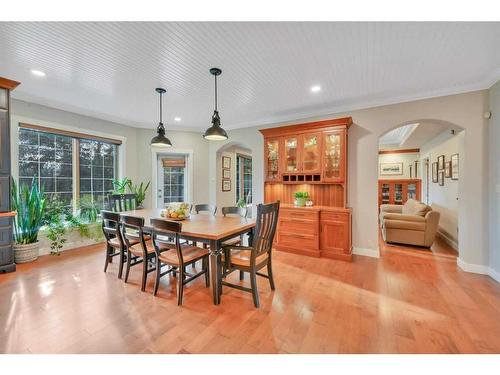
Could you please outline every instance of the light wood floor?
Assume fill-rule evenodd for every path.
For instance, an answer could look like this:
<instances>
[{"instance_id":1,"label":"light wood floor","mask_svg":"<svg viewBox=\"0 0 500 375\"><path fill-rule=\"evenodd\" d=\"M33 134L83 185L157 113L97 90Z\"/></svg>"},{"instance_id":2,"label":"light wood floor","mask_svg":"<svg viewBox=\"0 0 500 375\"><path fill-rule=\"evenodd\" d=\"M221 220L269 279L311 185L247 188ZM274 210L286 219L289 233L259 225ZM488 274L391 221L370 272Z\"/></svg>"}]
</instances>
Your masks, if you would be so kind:
<instances>
[{"instance_id":1,"label":"light wood floor","mask_svg":"<svg viewBox=\"0 0 500 375\"><path fill-rule=\"evenodd\" d=\"M29 265L19 265L17 273L0 275L0 353L323 353L500 353L500 285L488 277L465 273L457 268L454 252L439 242L432 251L384 245L380 259L357 256L352 263L275 252L274 270L277 289L273 294L264 278L259 281L262 308L254 309L250 294L225 288L221 306L212 306L211 297L202 277L187 287L183 307L177 307L175 295L175 279L164 279L157 297L151 295L152 281L144 293L139 291L140 269L132 269L129 285L116 278L116 264L103 273L103 246L99 245L67 252L58 257L46 256Z\"/></svg>"}]
</instances>

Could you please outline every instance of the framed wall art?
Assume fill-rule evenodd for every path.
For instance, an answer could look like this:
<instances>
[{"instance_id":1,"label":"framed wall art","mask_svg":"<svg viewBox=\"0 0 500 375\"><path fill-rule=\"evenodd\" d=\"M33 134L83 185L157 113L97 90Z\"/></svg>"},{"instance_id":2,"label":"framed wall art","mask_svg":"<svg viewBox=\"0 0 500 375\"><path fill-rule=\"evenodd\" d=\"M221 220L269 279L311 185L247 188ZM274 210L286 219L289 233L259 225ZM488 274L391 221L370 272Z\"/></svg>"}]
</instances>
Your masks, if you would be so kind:
<instances>
[{"instance_id":1,"label":"framed wall art","mask_svg":"<svg viewBox=\"0 0 500 375\"><path fill-rule=\"evenodd\" d=\"M445 156L443 155L439 155L437 161L438 159L438 169L439 171L444 170L445 166Z\"/></svg>"},{"instance_id":2,"label":"framed wall art","mask_svg":"<svg viewBox=\"0 0 500 375\"><path fill-rule=\"evenodd\" d=\"M403 163L381 163L380 166L380 175L402 175L403 173Z\"/></svg>"},{"instance_id":3,"label":"framed wall art","mask_svg":"<svg viewBox=\"0 0 500 375\"><path fill-rule=\"evenodd\" d=\"M232 172L228 169L224 169L222 170L223 174L222 178L225 179L230 179L231 175L230 177L231 173L229 172Z\"/></svg>"},{"instance_id":4,"label":"framed wall art","mask_svg":"<svg viewBox=\"0 0 500 375\"><path fill-rule=\"evenodd\" d=\"M433 162L432 165L432 181L433 183L437 183L438 181L438 164L437 162Z\"/></svg>"},{"instance_id":5,"label":"framed wall art","mask_svg":"<svg viewBox=\"0 0 500 375\"><path fill-rule=\"evenodd\" d=\"M231 158L226 156L222 156L222 168L225 169L230 169L231 167Z\"/></svg>"},{"instance_id":6,"label":"framed wall art","mask_svg":"<svg viewBox=\"0 0 500 375\"><path fill-rule=\"evenodd\" d=\"M459 155L458 153L456 154L451 155L451 179L454 180L458 180L459 178Z\"/></svg>"},{"instance_id":7,"label":"framed wall art","mask_svg":"<svg viewBox=\"0 0 500 375\"><path fill-rule=\"evenodd\" d=\"M438 182L439 186L444 186L444 174L445 174L444 170L440 170L438 173Z\"/></svg>"},{"instance_id":8,"label":"framed wall art","mask_svg":"<svg viewBox=\"0 0 500 375\"><path fill-rule=\"evenodd\" d=\"M446 178L450 178L451 176L451 166L452 162L451 161L447 161L446 163L445 161L445 167L444 172L445 170L445 176Z\"/></svg>"},{"instance_id":9,"label":"framed wall art","mask_svg":"<svg viewBox=\"0 0 500 375\"><path fill-rule=\"evenodd\" d=\"M222 180L222 190L223 192L227 192L231 191L231 180Z\"/></svg>"}]
</instances>

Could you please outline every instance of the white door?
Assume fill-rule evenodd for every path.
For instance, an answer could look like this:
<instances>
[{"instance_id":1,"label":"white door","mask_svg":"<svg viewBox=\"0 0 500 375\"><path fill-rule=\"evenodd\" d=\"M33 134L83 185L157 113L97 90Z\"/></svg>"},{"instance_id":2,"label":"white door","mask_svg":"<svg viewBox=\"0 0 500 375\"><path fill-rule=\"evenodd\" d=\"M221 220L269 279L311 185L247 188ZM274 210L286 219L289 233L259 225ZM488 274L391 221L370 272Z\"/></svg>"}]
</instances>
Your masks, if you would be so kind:
<instances>
[{"instance_id":1,"label":"white door","mask_svg":"<svg viewBox=\"0 0 500 375\"><path fill-rule=\"evenodd\" d=\"M177 155L169 154L167 155L158 155L157 164L157 184L156 188L157 194L157 208L164 208L171 202L187 202L187 186L186 155ZM164 161L167 159L174 162L171 164ZM176 160L182 160L182 162L176 162Z\"/></svg>"}]
</instances>

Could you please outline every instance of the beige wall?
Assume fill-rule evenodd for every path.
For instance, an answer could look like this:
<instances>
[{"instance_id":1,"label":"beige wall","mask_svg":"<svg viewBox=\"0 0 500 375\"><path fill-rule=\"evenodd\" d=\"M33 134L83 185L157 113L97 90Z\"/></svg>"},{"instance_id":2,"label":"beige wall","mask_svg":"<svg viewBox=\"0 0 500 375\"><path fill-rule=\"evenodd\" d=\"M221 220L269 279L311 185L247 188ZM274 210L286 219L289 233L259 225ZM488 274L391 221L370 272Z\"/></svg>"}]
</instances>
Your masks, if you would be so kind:
<instances>
[{"instance_id":1,"label":"beige wall","mask_svg":"<svg viewBox=\"0 0 500 375\"><path fill-rule=\"evenodd\" d=\"M490 164L489 169L489 206L490 210L489 214L490 266L490 275L500 282L500 81L490 89L489 104L489 108L492 113L492 117L489 121L489 130L488 134L489 142L489 160Z\"/></svg>"},{"instance_id":2,"label":"beige wall","mask_svg":"<svg viewBox=\"0 0 500 375\"><path fill-rule=\"evenodd\" d=\"M465 152L460 161L464 172L459 181L463 198L460 203L460 217L461 229L459 235L461 264L484 265L488 263L488 246L486 226L487 216L487 206L486 173L487 169L486 126L483 114L488 104L488 91L479 91L469 93L397 104L343 113L333 113L329 115L264 126L269 127L352 115L354 123L349 132L349 180L348 203L353 209L353 244L356 249L378 250L377 213L378 146L379 136L392 129L403 124L429 120L451 123L467 130L464 148ZM263 202L263 139L257 127L229 131L230 140L243 143L253 151L254 181L254 203ZM211 174L215 173L217 145L210 143L210 162ZM213 203L216 199L215 186L210 184L210 198Z\"/></svg>"},{"instance_id":3,"label":"beige wall","mask_svg":"<svg viewBox=\"0 0 500 375\"><path fill-rule=\"evenodd\" d=\"M410 179L410 164L412 167L412 178L417 178L415 175L415 169L414 162L419 160L419 153L397 153L393 154L379 154L379 162L378 179ZM403 163L403 175L380 175L380 165L383 163ZM420 171L418 172L418 178L420 178Z\"/></svg>"}]
</instances>

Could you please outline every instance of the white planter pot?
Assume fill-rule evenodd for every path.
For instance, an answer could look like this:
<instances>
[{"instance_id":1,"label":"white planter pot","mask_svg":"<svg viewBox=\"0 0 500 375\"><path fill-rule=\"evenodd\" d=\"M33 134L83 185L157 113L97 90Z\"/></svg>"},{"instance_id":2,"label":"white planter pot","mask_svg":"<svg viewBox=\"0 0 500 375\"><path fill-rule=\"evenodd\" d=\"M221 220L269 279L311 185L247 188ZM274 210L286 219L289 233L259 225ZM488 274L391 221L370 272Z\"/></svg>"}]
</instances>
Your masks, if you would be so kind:
<instances>
[{"instance_id":1,"label":"white planter pot","mask_svg":"<svg viewBox=\"0 0 500 375\"><path fill-rule=\"evenodd\" d=\"M16 264L22 263L26 263L31 262L37 259L39 255L39 242L28 244L13 244L14 254L14 259Z\"/></svg>"}]
</instances>

